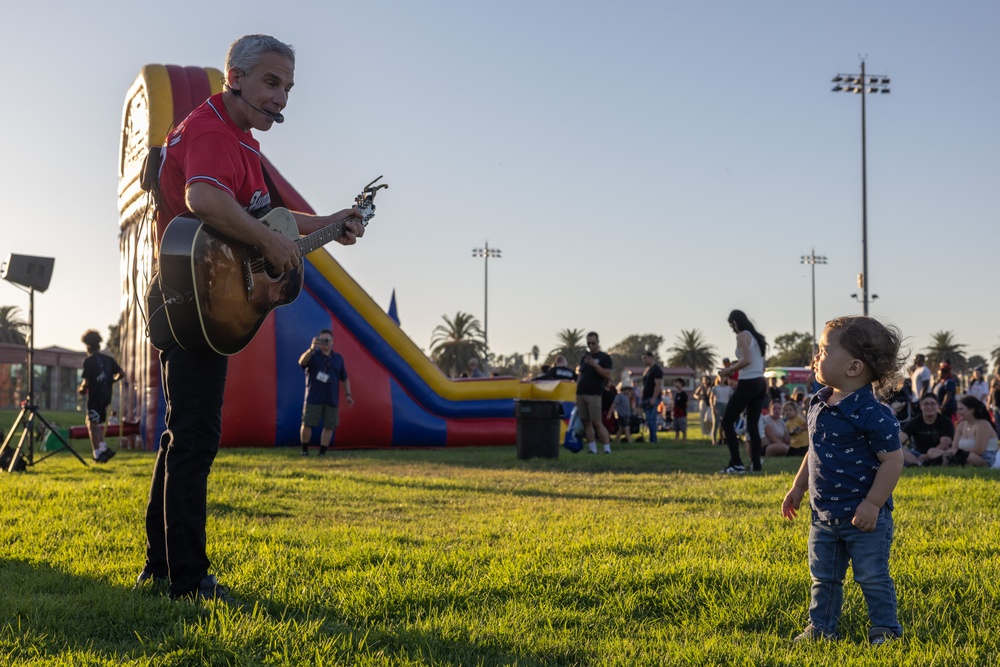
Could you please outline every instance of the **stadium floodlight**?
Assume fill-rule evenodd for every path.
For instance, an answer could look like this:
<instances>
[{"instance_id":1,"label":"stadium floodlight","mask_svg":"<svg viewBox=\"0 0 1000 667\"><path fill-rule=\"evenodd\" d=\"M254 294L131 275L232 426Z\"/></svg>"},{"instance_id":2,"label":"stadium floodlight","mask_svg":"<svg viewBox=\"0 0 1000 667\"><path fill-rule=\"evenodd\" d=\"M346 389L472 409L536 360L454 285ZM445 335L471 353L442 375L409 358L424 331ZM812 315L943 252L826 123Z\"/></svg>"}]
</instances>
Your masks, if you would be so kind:
<instances>
[{"instance_id":1,"label":"stadium floodlight","mask_svg":"<svg viewBox=\"0 0 1000 667\"><path fill-rule=\"evenodd\" d=\"M867 316L869 312L869 294L868 281L867 206L866 130L866 100L867 94L881 93L887 95L890 91L888 85L890 81L889 77L882 75L872 76L865 73L865 58L861 57L860 74L839 74L834 78L834 82L841 80L853 85L845 86L838 85L833 88L833 92L847 92L861 95L861 127L862 149L862 246L863 254L861 279L863 314Z\"/></svg>"}]
</instances>

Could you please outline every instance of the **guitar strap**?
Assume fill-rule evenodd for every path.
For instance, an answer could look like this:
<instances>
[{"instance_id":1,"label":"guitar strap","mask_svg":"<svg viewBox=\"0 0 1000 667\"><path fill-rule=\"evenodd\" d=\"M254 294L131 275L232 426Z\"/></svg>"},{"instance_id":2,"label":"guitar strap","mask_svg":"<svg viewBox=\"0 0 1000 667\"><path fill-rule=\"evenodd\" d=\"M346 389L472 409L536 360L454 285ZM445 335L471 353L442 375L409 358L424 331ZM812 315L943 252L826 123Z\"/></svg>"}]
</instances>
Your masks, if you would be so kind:
<instances>
[{"instance_id":1,"label":"guitar strap","mask_svg":"<svg viewBox=\"0 0 1000 667\"><path fill-rule=\"evenodd\" d=\"M158 182L160 169L162 161L162 146L156 146L149 149L143 161L140 173L140 188L145 191L150 193L153 197L155 208L159 208L160 200Z\"/></svg>"}]
</instances>

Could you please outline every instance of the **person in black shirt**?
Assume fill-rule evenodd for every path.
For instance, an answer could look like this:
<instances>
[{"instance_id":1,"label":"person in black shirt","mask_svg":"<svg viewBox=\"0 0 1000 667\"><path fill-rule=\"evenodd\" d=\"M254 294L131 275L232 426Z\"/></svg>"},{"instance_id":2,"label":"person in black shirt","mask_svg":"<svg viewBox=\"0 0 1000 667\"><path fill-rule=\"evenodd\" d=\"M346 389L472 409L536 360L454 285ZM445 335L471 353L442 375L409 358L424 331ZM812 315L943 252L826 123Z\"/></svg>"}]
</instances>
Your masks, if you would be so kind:
<instances>
[{"instance_id":1,"label":"person in black shirt","mask_svg":"<svg viewBox=\"0 0 1000 667\"><path fill-rule=\"evenodd\" d=\"M606 382L611 378L613 365L611 356L600 350L599 338L597 332L589 332L586 337L588 352L580 361L576 395L577 413L583 423L590 453L597 454L596 438L600 438L604 446L604 453L611 453L609 433L602 422L601 397Z\"/></svg>"},{"instance_id":2,"label":"person in black shirt","mask_svg":"<svg viewBox=\"0 0 1000 667\"><path fill-rule=\"evenodd\" d=\"M102 340L100 333L92 329L85 332L81 340L86 345L89 356L83 362L82 380L79 389L79 394L87 396L87 416L86 421L91 442L94 461L105 464L117 453L108 447L104 438L107 412L112 400L113 390L113 383L124 377L124 372L113 358L100 352Z\"/></svg>"},{"instance_id":3,"label":"person in black shirt","mask_svg":"<svg viewBox=\"0 0 1000 667\"><path fill-rule=\"evenodd\" d=\"M945 449L949 448L954 437L954 427L950 419L940 413L938 398L931 392L927 392L921 399L919 403L921 412L919 416L909 421L903 428L900 434L905 465L922 465L927 459L926 453L932 448Z\"/></svg>"},{"instance_id":4,"label":"person in black shirt","mask_svg":"<svg viewBox=\"0 0 1000 667\"><path fill-rule=\"evenodd\" d=\"M663 380L663 370L656 362L654 354L650 349L643 353L642 358L645 368L643 375L643 389L641 399L641 406L644 411L647 425L649 430L649 443L657 443L658 420L657 419Z\"/></svg>"},{"instance_id":5,"label":"person in black shirt","mask_svg":"<svg viewBox=\"0 0 1000 667\"><path fill-rule=\"evenodd\" d=\"M678 378L673 381L675 386L674 393L673 424L673 430L675 434L675 440L683 439L685 442L687 435L687 409L688 397L687 392L684 390L685 382L682 378Z\"/></svg>"},{"instance_id":6,"label":"person in black shirt","mask_svg":"<svg viewBox=\"0 0 1000 667\"><path fill-rule=\"evenodd\" d=\"M545 372L535 378L531 381L544 381L548 380L567 381L577 381L577 374L569 367L565 356L560 355L555 358L554 365L545 370Z\"/></svg>"}]
</instances>

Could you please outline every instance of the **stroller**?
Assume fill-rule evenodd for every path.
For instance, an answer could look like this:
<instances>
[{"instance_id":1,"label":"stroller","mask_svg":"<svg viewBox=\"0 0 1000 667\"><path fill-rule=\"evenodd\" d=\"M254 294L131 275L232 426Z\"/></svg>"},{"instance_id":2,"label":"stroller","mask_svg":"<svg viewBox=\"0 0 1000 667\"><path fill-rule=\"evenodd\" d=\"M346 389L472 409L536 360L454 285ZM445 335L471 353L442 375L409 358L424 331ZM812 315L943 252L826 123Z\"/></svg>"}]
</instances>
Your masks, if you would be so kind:
<instances>
[{"instance_id":1,"label":"stroller","mask_svg":"<svg viewBox=\"0 0 1000 667\"><path fill-rule=\"evenodd\" d=\"M913 409L912 392L908 383L904 383L902 387L892 396L888 402L896 417L901 429L910 421L914 418L915 414Z\"/></svg>"}]
</instances>

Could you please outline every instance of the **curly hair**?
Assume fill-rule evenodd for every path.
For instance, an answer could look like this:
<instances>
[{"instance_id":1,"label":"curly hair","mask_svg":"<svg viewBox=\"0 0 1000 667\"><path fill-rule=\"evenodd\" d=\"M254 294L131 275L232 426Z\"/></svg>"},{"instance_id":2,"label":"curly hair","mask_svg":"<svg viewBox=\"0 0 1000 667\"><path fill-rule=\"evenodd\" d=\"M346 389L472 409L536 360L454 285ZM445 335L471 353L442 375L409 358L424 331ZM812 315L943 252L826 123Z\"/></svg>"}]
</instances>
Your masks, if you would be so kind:
<instances>
[{"instance_id":1,"label":"curly hair","mask_svg":"<svg viewBox=\"0 0 1000 667\"><path fill-rule=\"evenodd\" d=\"M102 341L102 337L98 331L91 329L85 332L81 338L81 340L86 346L89 351L99 351Z\"/></svg>"},{"instance_id":2,"label":"curly hair","mask_svg":"<svg viewBox=\"0 0 1000 667\"><path fill-rule=\"evenodd\" d=\"M839 344L853 357L861 361L870 375L872 383L877 394L886 399L892 396L900 386L900 370L904 364L908 355L902 351L902 335L899 329L892 325L886 325L871 317L865 316L843 316L827 322L826 328L828 332L837 334Z\"/></svg>"}]
</instances>

